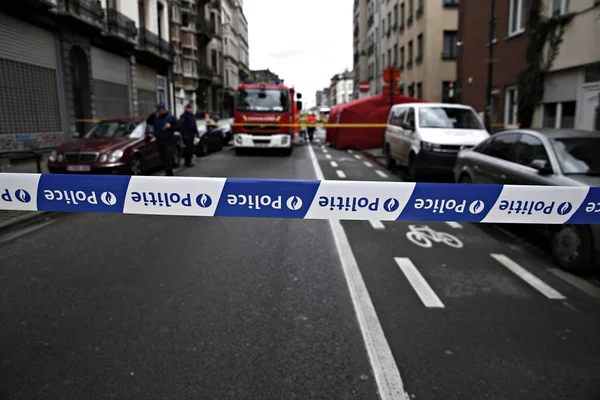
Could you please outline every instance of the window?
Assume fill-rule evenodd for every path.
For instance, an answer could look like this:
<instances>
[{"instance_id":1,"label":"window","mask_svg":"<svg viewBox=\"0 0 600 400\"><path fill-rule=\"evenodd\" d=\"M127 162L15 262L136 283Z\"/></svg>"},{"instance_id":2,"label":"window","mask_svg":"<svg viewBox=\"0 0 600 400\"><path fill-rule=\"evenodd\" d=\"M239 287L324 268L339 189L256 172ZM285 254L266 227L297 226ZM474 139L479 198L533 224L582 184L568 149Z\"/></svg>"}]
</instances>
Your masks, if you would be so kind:
<instances>
[{"instance_id":1,"label":"window","mask_svg":"<svg viewBox=\"0 0 600 400\"><path fill-rule=\"evenodd\" d=\"M397 126L401 126L404 121L407 109L405 108L396 108L392 110L390 117L389 124Z\"/></svg>"},{"instance_id":2,"label":"window","mask_svg":"<svg viewBox=\"0 0 600 400\"><path fill-rule=\"evenodd\" d=\"M443 51L442 58L446 60L456 60L457 54L457 49L456 45L457 39L457 31L444 31Z\"/></svg>"},{"instance_id":3,"label":"window","mask_svg":"<svg viewBox=\"0 0 600 400\"><path fill-rule=\"evenodd\" d=\"M567 14L569 11L569 0L551 0L551 6L549 9L550 13L550 17L556 17Z\"/></svg>"},{"instance_id":4,"label":"window","mask_svg":"<svg viewBox=\"0 0 600 400\"><path fill-rule=\"evenodd\" d=\"M424 49L423 48L423 34L419 34L417 40L417 63L420 64L423 60Z\"/></svg>"},{"instance_id":5,"label":"window","mask_svg":"<svg viewBox=\"0 0 600 400\"><path fill-rule=\"evenodd\" d=\"M382 19L381 23L382 33L382 37L385 37L386 33L385 23L385 19Z\"/></svg>"},{"instance_id":6,"label":"window","mask_svg":"<svg viewBox=\"0 0 600 400\"><path fill-rule=\"evenodd\" d=\"M212 71L215 73L219 72L218 71L218 60L217 51L216 49L212 49L211 52L211 63Z\"/></svg>"},{"instance_id":7,"label":"window","mask_svg":"<svg viewBox=\"0 0 600 400\"><path fill-rule=\"evenodd\" d=\"M388 12L387 17L387 27L388 31L391 30L392 26L392 17L391 12Z\"/></svg>"},{"instance_id":8,"label":"window","mask_svg":"<svg viewBox=\"0 0 600 400\"><path fill-rule=\"evenodd\" d=\"M541 140L533 135L527 134L523 134L518 142L515 146L515 162L525 166L529 166L533 160L543 160L549 163L549 158L546 150Z\"/></svg>"},{"instance_id":9,"label":"window","mask_svg":"<svg viewBox=\"0 0 600 400\"><path fill-rule=\"evenodd\" d=\"M395 4L393 10L393 23L396 28L398 24L398 6L399 5Z\"/></svg>"},{"instance_id":10,"label":"window","mask_svg":"<svg viewBox=\"0 0 600 400\"><path fill-rule=\"evenodd\" d=\"M194 68L194 61L189 59L184 59L183 62L183 70L184 74L192 75Z\"/></svg>"},{"instance_id":11,"label":"window","mask_svg":"<svg viewBox=\"0 0 600 400\"><path fill-rule=\"evenodd\" d=\"M459 0L444 0L443 3L444 7L449 7L447 8L454 7L458 7L459 5Z\"/></svg>"},{"instance_id":12,"label":"window","mask_svg":"<svg viewBox=\"0 0 600 400\"><path fill-rule=\"evenodd\" d=\"M413 83L409 85L408 90L408 95L409 97L413 97L413 99L415 95L414 84L415 83Z\"/></svg>"},{"instance_id":13,"label":"window","mask_svg":"<svg viewBox=\"0 0 600 400\"><path fill-rule=\"evenodd\" d=\"M505 102L504 125L517 125L518 97L518 91L516 87L511 87L506 89L505 94Z\"/></svg>"},{"instance_id":14,"label":"window","mask_svg":"<svg viewBox=\"0 0 600 400\"><path fill-rule=\"evenodd\" d=\"M442 84L442 102L444 103L448 103L452 102L454 96L453 89L453 82L451 81L443 81Z\"/></svg>"},{"instance_id":15,"label":"window","mask_svg":"<svg viewBox=\"0 0 600 400\"><path fill-rule=\"evenodd\" d=\"M509 21L509 35L515 35L521 33L525 30L524 26L525 22L526 0L510 0Z\"/></svg>"},{"instance_id":16,"label":"window","mask_svg":"<svg viewBox=\"0 0 600 400\"><path fill-rule=\"evenodd\" d=\"M406 119L406 123L410 126L414 127L415 125L415 112L414 108L410 107L412 108L408 109ZM414 88L414 83L410 86L413 86Z\"/></svg>"},{"instance_id":17,"label":"window","mask_svg":"<svg viewBox=\"0 0 600 400\"><path fill-rule=\"evenodd\" d=\"M236 99L237 109L240 111L265 112L282 112L288 110L289 106L289 96L287 91L281 90L274 90L246 89L237 91Z\"/></svg>"},{"instance_id":18,"label":"window","mask_svg":"<svg viewBox=\"0 0 600 400\"><path fill-rule=\"evenodd\" d=\"M574 101L564 102L545 103L542 107L542 126L545 128L553 128L572 129L574 128L576 104L575 100Z\"/></svg>"},{"instance_id":19,"label":"window","mask_svg":"<svg viewBox=\"0 0 600 400\"><path fill-rule=\"evenodd\" d=\"M403 45L400 49L400 69L404 69L405 59L405 49Z\"/></svg>"},{"instance_id":20,"label":"window","mask_svg":"<svg viewBox=\"0 0 600 400\"><path fill-rule=\"evenodd\" d=\"M408 12L410 18L411 17L413 16L414 8L414 0L408 0L409 8L408 6L409 10Z\"/></svg>"},{"instance_id":21,"label":"window","mask_svg":"<svg viewBox=\"0 0 600 400\"><path fill-rule=\"evenodd\" d=\"M392 65L392 56L391 49L388 49L387 54L387 58L389 66L390 65Z\"/></svg>"},{"instance_id":22,"label":"window","mask_svg":"<svg viewBox=\"0 0 600 400\"><path fill-rule=\"evenodd\" d=\"M589 83L596 82L600 81L600 65L594 65L596 66L591 66L586 68L585 71L585 83Z\"/></svg>"},{"instance_id":23,"label":"window","mask_svg":"<svg viewBox=\"0 0 600 400\"><path fill-rule=\"evenodd\" d=\"M171 10L171 17L173 22L181 22L180 16L180 12L179 7L175 4L173 4Z\"/></svg>"},{"instance_id":24,"label":"window","mask_svg":"<svg viewBox=\"0 0 600 400\"><path fill-rule=\"evenodd\" d=\"M407 67L412 67L413 61L413 43L412 39L409 43L408 48L408 54Z\"/></svg>"},{"instance_id":25,"label":"window","mask_svg":"<svg viewBox=\"0 0 600 400\"><path fill-rule=\"evenodd\" d=\"M498 135L492 139L490 143L486 146L483 152L489 156L513 162L515 161L515 145L518 141L521 135L517 133L510 133L506 134L502 134Z\"/></svg>"},{"instance_id":26,"label":"window","mask_svg":"<svg viewBox=\"0 0 600 400\"><path fill-rule=\"evenodd\" d=\"M564 174L589 174L598 175L600 172L600 159L598 155L600 152L600 138L594 137L566 137L564 138L557 138L551 141L559 163Z\"/></svg>"},{"instance_id":27,"label":"window","mask_svg":"<svg viewBox=\"0 0 600 400\"><path fill-rule=\"evenodd\" d=\"M402 3L400 9L400 23L403 27L405 20L405 3Z\"/></svg>"},{"instance_id":28,"label":"window","mask_svg":"<svg viewBox=\"0 0 600 400\"><path fill-rule=\"evenodd\" d=\"M398 48L397 44L394 44L393 51L393 65L397 67L398 65Z\"/></svg>"},{"instance_id":29,"label":"window","mask_svg":"<svg viewBox=\"0 0 600 400\"><path fill-rule=\"evenodd\" d=\"M469 108L451 107L422 107L419 111L419 126L423 128L450 129L483 129L480 120L473 110Z\"/></svg>"},{"instance_id":30,"label":"window","mask_svg":"<svg viewBox=\"0 0 600 400\"><path fill-rule=\"evenodd\" d=\"M417 92L416 96L418 99L422 99L423 98L422 89L422 83L420 82L418 83L417 84Z\"/></svg>"}]
</instances>

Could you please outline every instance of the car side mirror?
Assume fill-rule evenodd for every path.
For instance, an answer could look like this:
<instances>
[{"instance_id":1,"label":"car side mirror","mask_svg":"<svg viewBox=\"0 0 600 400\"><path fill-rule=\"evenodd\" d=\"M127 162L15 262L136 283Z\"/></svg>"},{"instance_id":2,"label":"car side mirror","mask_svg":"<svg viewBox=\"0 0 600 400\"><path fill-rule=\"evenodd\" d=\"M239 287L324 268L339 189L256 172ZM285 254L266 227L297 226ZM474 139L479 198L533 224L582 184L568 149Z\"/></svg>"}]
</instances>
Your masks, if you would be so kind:
<instances>
[{"instance_id":1,"label":"car side mirror","mask_svg":"<svg viewBox=\"0 0 600 400\"><path fill-rule=\"evenodd\" d=\"M296 103L296 107L298 111L301 111L302 109L302 105L303 105L302 101L297 101Z\"/></svg>"},{"instance_id":2,"label":"car side mirror","mask_svg":"<svg viewBox=\"0 0 600 400\"><path fill-rule=\"evenodd\" d=\"M541 159L535 159L528 165L532 168L536 169L540 175L550 175L554 172L551 166L548 161L549 160Z\"/></svg>"},{"instance_id":3,"label":"car side mirror","mask_svg":"<svg viewBox=\"0 0 600 400\"><path fill-rule=\"evenodd\" d=\"M405 122L405 124L404 122L402 126L403 128L403 129L407 130L414 131L414 125L410 123Z\"/></svg>"}]
</instances>

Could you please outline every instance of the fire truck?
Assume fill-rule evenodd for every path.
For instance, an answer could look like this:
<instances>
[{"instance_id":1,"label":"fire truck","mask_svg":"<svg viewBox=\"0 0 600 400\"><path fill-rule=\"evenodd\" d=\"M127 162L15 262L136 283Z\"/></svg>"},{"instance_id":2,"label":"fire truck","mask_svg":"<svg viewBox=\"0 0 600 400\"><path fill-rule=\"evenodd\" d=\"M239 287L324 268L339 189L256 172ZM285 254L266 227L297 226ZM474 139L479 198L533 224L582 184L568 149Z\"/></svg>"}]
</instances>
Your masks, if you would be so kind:
<instances>
[{"instance_id":1,"label":"fire truck","mask_svg":"<svg viewBox=\"0 0 600 400\"><path fill-rule=\"evenodd\" d=\"M286 87L278 81L271 83L256 83L252 82L239 85L235 95L234 108L233 141L236 154L241 154L244 150L255 148L279 149L284 151L285 155L291 155L293 150L295 135L298 131L298 116L302 108L301 95L292 88Z\"/></svg>"}]
</instances>

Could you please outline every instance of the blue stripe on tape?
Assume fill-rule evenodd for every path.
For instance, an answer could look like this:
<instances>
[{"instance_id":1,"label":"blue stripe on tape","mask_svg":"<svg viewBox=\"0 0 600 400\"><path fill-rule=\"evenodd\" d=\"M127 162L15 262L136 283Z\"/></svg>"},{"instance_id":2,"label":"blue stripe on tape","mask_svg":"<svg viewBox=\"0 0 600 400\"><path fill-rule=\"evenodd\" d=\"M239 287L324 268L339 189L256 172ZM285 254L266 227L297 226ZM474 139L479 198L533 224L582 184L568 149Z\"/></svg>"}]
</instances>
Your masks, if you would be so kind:
<instances>
[{"instance_id":1,"label":"blue stripe on tape","mask_svg":"<svg viewBox=\"0 0 600 400\"><path fill-rule=\"evenodd\" d=\"M600 224L600 187L590 187L585 198L577 210L566 223L569 224Z\"/></svg>"},{"instance_id":2,"label":"blue stripe on tape","mask_svg":"<svg viewBox=\"0 0 600 400\"><path fill-rule=\"evenodd\" d=\"M503 185L463 185L451 184L417 183L410 199L397 220L422 221L446 221L469 222L481 222L493 206L503 190Z\"/></svg>"},{"instance_id":3,"label":"blue stripe on tape","mask_svg":"<svg viewBox=\"0 0 600 400\"><path fill-rule=\"evenodd\" d=\"M91 212L122 213L128 186L131 176L82 176L60 175L42 175L38 184L37 197L37 206L39 211L76 212Z\"/></svg>"},{"instance_id":4,"label":"blue stripe on tape","mask_svg":"<svg viewBox=\"0 0 600 400\"><path fill-rule=\"evenodd\" d=\"M229 178L225 184L214 216L247 217L278 218L304 218L311 205L319 186L320 181L261 180Z\"/></svg>"}]
</instances>

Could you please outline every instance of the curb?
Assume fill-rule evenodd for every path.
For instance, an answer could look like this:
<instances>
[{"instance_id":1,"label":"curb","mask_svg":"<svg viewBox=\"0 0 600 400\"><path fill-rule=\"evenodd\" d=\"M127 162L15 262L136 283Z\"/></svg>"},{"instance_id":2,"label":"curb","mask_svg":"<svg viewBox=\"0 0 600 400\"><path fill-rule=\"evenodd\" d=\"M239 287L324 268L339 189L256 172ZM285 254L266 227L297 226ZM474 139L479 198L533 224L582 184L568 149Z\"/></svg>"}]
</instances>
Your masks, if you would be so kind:
<instances>
[{"instance_id":1,"label":"curb","mask_svg":"<svg viewBox=\"0 0 600 400\"><path fill-rule=\"evenodd\" d=\"M377 157L372 154L366 150L360 150L363 155L367 158L374 162L380 166L384 168L386 168L386 164L381 157Z\"/></svg>"},{"instance_id":2,"label":"curb","mask_svg":"<svg viewBox=\"0 0 600 400\"><path fill-rule=\"evenodd\" d=\"M24 211L24 214L10 219L6 221L0 223L0 234L10 230L18 227L27 225L52 216L57 213L48 211Z\"/></svg>"}]
</instances>

